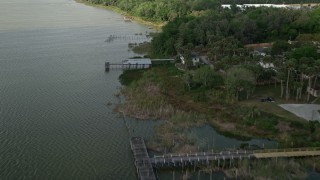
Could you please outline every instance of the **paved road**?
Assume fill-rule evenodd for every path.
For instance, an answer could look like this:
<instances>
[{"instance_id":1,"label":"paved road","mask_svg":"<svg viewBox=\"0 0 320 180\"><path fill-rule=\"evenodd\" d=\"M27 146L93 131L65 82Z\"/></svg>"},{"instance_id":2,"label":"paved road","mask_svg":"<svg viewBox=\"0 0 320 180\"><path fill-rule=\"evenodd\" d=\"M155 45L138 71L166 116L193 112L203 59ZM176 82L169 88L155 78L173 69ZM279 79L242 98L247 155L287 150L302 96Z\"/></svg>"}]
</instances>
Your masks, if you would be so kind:
<instances>
[{"instance_id":1,"label":"paved road","mask_svg":"<svg viewBox=\"0 0 320 180\"><path fill-rule=\"evenodd\" d=\"M316 120L320 121L320 113L318 112L320 109L320 105L312 104L281 104L279 106L288 111L298 116L299 117L303 118L309 121L310 120Z\"/></svg>"}]
</instances>

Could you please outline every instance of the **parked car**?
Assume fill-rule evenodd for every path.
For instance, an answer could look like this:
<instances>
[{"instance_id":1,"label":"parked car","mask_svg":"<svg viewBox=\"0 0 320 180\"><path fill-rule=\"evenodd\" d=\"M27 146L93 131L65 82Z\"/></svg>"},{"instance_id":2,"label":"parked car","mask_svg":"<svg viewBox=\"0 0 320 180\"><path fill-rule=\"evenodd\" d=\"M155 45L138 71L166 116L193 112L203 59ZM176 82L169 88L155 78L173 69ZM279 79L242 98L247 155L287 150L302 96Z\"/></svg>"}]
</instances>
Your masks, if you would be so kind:
<instances>
[{"instance_id":1,"label":"parked car","mask_svg":"<svg viewBox=\"0 0 320 180\"><path fill-rule=\"evenodd\" d=\"M263 98L259 100L262 102L275 102L275 100L271 97L266 97L268 98Z\"/></svg>"}]
</instances>

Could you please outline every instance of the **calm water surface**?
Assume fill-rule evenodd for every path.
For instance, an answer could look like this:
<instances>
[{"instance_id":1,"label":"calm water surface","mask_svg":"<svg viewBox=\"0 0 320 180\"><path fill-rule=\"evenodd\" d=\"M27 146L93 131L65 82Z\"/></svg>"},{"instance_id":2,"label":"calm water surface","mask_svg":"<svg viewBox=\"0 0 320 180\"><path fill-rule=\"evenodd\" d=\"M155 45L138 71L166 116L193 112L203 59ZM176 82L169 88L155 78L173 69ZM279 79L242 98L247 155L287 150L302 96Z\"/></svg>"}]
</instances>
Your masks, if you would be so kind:
<instances>
[{"instance_id":1,"label":"calm water surface","mask_svg":"<svg viewBox=\"0 0 320 180\"><path fill-rule=\"evenodd\" d=\"M101 9L90 7L67 0L0 0L0 179L135 179L135 173L132 156L128 144L130 140L122 119L113 111L114 105L108 106L109 101L114 104L119 101L114 95L120 86L118 79L120 71L115 71L105 74L104 69L104 61L117 62L134 55L128 51L128 41L120 40L110 43L104 42L110 34L132 36L136 33L144 33L149 29L136 23L124 23L120 15ZM152 134L152 122L145 124L133 121L133 125L143 134Z\"/></svg>"},{"instance_id":2,"label":"calm water surface","mask_svg":"<svg viewBox=\"0 0 320 180\"><path fill-rule=\"evenodd\" d=\"M130 40L117 40L111 43L104 42L110 35L127 36L132 36L136 33L144 33L150 29L136 23L124 23L122 16L106 10L90 7L68 0L0 0L0 179L136 179L132 156L129 146L129 135L142 136L151 139L153 132L153 126L158 122L127 120L130 128L135 129L134 133L129 134L121 116L113 111L115 104L120 101L114 95L119 89L120 85L118 79L120 71L104 72L104 61L119 62L123 59L135 55L127 49ZM212 128L205 127L201 130L193 130L195 135L199 137L200 141L207 138L203 148L214 138L215 143L209 146L221 147L232 146L238 141L218 135Z\"/></svg>"}]
</instances>

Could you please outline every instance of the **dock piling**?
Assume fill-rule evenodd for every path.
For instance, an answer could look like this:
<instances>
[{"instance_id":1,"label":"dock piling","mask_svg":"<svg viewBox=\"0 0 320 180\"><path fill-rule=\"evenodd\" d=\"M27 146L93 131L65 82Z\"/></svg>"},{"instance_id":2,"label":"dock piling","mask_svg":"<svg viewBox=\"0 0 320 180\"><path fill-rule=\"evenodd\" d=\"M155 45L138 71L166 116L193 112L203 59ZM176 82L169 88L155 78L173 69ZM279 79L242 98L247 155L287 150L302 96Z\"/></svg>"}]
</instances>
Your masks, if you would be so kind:
<instances>
[{"instance_id":1,"label":"dock piling","mask_svg":"<svg viewBox=\"0 0 320 180\"><path fill-rule=\"evenodd\" d=\"M106 72L110 70L110 63L109 62L105 62L105 70Z\"/></svg>"}]
</instances>

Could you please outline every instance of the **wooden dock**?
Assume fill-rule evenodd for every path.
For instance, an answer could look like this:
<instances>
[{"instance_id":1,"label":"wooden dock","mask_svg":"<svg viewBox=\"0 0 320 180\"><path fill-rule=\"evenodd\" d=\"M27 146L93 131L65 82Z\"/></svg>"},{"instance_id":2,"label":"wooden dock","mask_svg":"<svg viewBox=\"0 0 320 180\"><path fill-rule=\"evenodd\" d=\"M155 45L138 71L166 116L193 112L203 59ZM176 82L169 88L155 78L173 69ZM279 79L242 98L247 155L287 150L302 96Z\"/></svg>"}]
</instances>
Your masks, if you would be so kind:
<instances>
[{"instance_id":1,"label":"wooden dock","mask_svg":"<svg viewBox=\"0 0 320 180\"><path fill-rule=\"evenodd\" d=\"M151 158L149 157L145 143L143 137L132 137L130 141L131 148L134 156L137 172L139 179L144 180L156 180L156 177L153 168L172 167L181 167L194 166L209 165L210 162L216 162L219 166L227 161L231 165L235 160L250 159L278 158L310 157L320 156L320 147L308 148L301 148L279 149L250 150L234 150L222 151L200 152L192 153L174 154L170 154L158 155Z\"/></svg>"},{"instance_id":2,"label":"wooden dock","mask_svg":"<svg viewBox=\"0 0 320 180\"><path fill-rule=\"evenodd\" d=\"M156 177L154 173L152 164L149 157L145 144L144 139L141 137L132 137L130 141L131 148L134 156L135 161L135 165L137 170L138 177L142 180L156 180Z\"/></svg>"},{"instance_id":3,"label":"wooden dock","mask_svg":"<svg viewBox=\"0 0 320 180\"><path fill-rule=\"evenodd\" d=\"M320 156L320 149L319 147L315 147L313 148L299 148L281 149L272 149L258 150L254 151L254 153L253 155L257 158L272 158L291 157L305 157Z\"/></svg>"},{"instance_id":4,"label":"wooden dock","mask_svg":"<svg viewBox=\"0 0 320 180\"><path fill-rule=\"evenodd\" d=\"M287 149L275 149L253 150L235 150L215 152L214 151L210 152L201 152L186 154L169 154L151 157L150 160L153 166L158 168L165 167L187 166L190 165L204 165L208 164L213 161L220 162L225 161L229 161L247 159L257 159L272 158L309 157L320 156L320 148L291 148Z\"/></svg>"},{"instance_id":5,"label":"wooden dock","mask_svg":"<svg viewBox=\"0 0 320 180\"><path fill-rule=\"evenodd\" d=\"M146 69L151 68L152 65L150 64L128 64L116 63L112 63L106 62L105 65L105 71L109 71L111 69L119 69L123 70L138 69Z\"/></svg>"},{"instance_id":6,"label":"wooden dock","mask_svg":"<svg viewBox=\"0 0 320 180\"><path fill-rule=\"evenodd\" d=\"M182 154L168 154L160 156L154 156L153 158L149 158L153 166L158 168L165 167L184 167L192 165L208 165L210 162L215 161L219 164L220 162L237 160L254 158L254 153L251 149L251 151L245 150L234 150L234 151L206 152L201 152Z\"/></svg>"},{"instance_id":7,"label":"wooden dock","mask_svg":"<svg viewBox=\"0 0 320 180\"><path fill-rule=\"evenodd\" d=\"M155 65L167 64L174 63L175 61L175 59L152 59L144 58L143 61L141 59L137 58L138 59L127 59L127 61L133 61L134 62L132 62L120 63L115 63L105 62L105 71L109 71L111 69L119 69L123 70L138 69L146 69L150 68ZM147 61L144 60L149 60L149 64ZM134 61L138 61L136 62L135 63Z\"/></svg>"}]
</instances>

